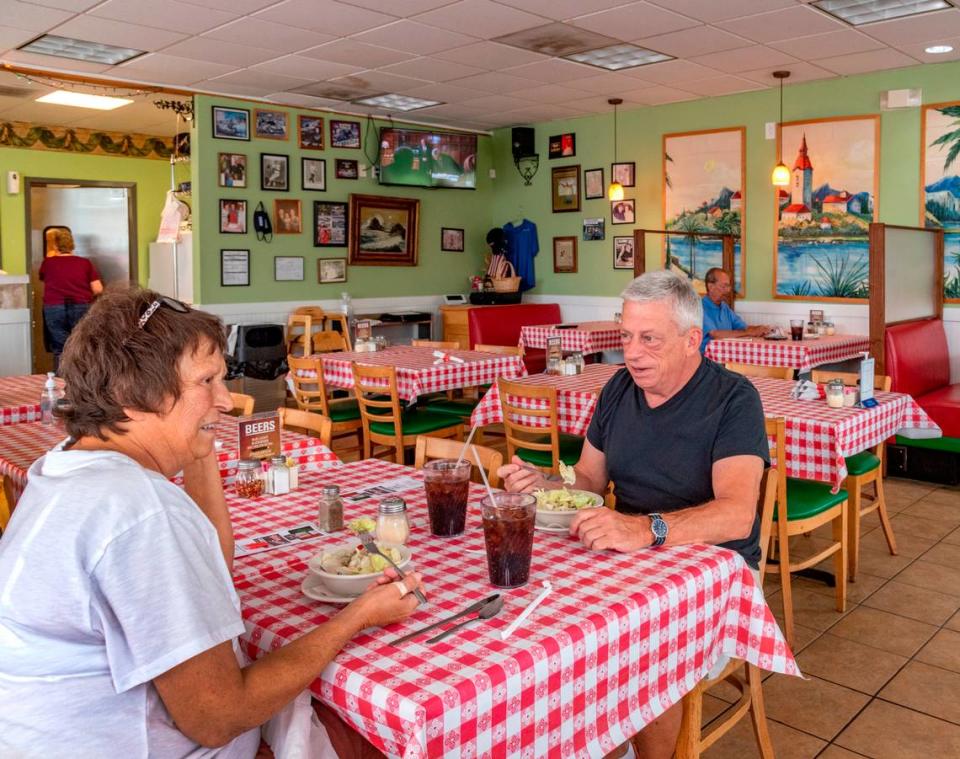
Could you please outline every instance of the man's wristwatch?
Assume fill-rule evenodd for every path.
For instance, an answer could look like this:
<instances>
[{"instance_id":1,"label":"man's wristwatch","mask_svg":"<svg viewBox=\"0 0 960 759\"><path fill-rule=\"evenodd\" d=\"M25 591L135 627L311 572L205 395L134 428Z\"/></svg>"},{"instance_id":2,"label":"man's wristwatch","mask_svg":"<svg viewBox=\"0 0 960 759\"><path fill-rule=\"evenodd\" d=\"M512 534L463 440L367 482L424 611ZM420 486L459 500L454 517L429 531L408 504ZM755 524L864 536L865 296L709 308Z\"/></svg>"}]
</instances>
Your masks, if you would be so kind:
<instances>
[{"instance_id":1,"label":"man's wristwatch","mask_svg":"<svg viewBox=\"0 0 960 759\"><path fill-rule=\"evenodd\" d=\"M651 547L661 546L665 543L669 529L667 523L663 519L661 513L651 513L648 516L651 521L650 527L654 537Z\"/></svg>"}]
</instances>

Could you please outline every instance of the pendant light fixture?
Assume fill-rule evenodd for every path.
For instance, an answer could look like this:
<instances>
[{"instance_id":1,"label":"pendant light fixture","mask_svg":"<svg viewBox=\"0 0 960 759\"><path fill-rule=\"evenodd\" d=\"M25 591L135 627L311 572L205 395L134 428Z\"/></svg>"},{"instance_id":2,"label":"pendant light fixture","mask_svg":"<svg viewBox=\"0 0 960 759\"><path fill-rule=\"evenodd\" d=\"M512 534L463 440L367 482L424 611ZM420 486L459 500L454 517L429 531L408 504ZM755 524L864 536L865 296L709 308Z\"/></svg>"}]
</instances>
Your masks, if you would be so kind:
<instances>
[{"instance_id":1,"label":"pendant light fixture","mask_svg":"<svg viewBox=\"0 0 960 759\"><path fill-rule=\"evenodd\" d=\"M782 137L778 137L778 162L773 170L771 180L774 186L782 187L789 186L791 179L791 174L789 168L782 162ZM783 116L783 81L790 76L790 71L783 70L773 71L773 77L779 80L779 110L778 131L782 128Z\"/></svg>"},{"instance_id":2,"label":"pendant light fixture","mask_svg":"<svg viewBox=\"0 0 960 759\"><path fill-rule=\"evenodd\" d=\"M614 163L611 167L611 181L608 187L608 199L612 201L619 201L624 199L624 189L620 182L616 181L612 171L617 162L617 106L623 103L623 98L611 98L607 100L614 108Z\"/></svg>"}]
</instances>

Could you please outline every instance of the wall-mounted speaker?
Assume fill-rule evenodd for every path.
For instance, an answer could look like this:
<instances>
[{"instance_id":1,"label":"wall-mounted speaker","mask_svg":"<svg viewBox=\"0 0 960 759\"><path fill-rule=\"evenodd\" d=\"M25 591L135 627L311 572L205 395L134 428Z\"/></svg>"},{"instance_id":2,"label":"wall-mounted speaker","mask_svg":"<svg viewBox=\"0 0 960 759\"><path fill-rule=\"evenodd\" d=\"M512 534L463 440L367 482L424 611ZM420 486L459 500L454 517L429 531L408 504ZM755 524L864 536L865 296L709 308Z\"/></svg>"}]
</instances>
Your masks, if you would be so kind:
<instances>
[{"instance_id":1,"label":"wall-mounted speaker","mask_svg":"<svg viewBox=\"0 0 960 759\"><path fill-rule=\"evenodd\" d=\"M535 155L535 129L532 127L512 127L512 153L515 162L522 158Z\"/></svg>"}]
</instances>

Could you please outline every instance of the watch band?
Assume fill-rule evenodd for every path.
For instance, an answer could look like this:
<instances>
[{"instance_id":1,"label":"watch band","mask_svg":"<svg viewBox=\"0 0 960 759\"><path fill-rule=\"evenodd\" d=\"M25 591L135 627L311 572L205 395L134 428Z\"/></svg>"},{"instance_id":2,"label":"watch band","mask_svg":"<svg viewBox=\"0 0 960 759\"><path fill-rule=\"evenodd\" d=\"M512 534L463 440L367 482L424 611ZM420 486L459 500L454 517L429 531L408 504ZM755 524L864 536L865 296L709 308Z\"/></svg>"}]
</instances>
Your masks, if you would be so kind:
<instances>
[{"instance_id":1,"label":"watch band","mask_svg":"<svg viewBox=\"0 0 960 759\"><path fill-rule=\"evenodd\" d=\"M663 519L661 513L649 513L649 517L651 521L651 531L654 538L651 547L658 547L663 545L666 540L668 532L668 525Z\"/></svg>"}]
</instances>

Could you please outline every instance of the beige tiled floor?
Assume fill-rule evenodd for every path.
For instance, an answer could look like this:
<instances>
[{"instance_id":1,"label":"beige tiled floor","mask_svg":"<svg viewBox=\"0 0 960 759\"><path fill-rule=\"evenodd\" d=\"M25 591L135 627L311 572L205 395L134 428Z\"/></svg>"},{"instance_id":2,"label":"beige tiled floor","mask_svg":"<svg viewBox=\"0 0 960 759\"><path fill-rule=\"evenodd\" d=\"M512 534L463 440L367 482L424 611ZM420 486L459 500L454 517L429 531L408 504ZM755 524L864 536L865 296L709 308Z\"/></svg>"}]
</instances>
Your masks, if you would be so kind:
<instances>
[{"instance_id":1,"label":"beige tiled floor","mask_svg":"<svg viewBox=\"0 0 960 759\"><path fill-rule=\"evenodd\" d=\"M859 580L849 585L847 613L835 611L833 589L798 577L793 580L798 662L808 681L772 674L763 683L771 735L778 759L855 759L862 756L883 759L930 759L960 756L960 489L888 478L886 490L900 555L890 556L876 517L864 519ZM760 756L747 718L706 753L704 759L749 758ZM705 724L723 716L734 694L718 688L704 714ZM782 620L778 580L768 577L765 585L771 609ZM797 539L796 555L814 552L829 534Z\"/></svg>"}]
</instances>

